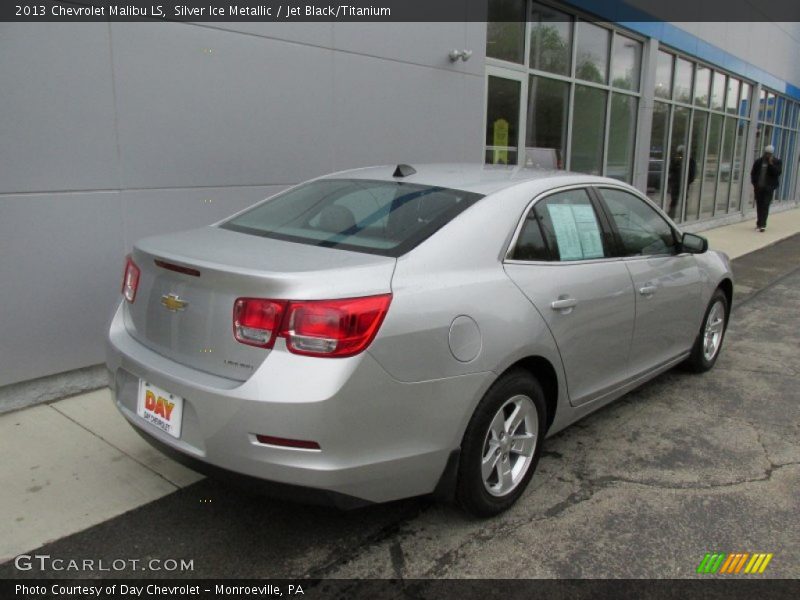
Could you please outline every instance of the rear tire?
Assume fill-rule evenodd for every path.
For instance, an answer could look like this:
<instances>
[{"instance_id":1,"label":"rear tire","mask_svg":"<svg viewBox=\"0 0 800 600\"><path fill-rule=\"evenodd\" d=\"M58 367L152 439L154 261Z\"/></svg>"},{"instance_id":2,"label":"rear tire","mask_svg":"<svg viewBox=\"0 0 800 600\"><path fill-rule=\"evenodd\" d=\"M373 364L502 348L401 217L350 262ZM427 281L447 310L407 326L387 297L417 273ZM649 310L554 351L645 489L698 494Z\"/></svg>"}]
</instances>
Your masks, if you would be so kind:
<instances>
[{"instance_id":1,"label":"rear tire","mask_svg":"<svg viewBox=\"0 0 800 600\"><path fill-rule=\"evenodd\" d=\"M547 413L544 394L538 381L526 370L514 370L504 375L494 383L477 406L463 438L456 493L459 504L467 511L479 517L495 516L512 506L523 493L537 466L546 429Z\"/></svg>"},{"instance_id":2,"label":"rear tire","mask_svg":"<svg viewBox=\"0 0 800 600\"><path fill-rule=\"evenodd\" d=\"M686 362L687 369L696 373L706 372L713 368L720 353L728 321L728 301L726 295L721 289L717 289L713 294L705 313L701 327L689 357Z\"/></svg>"}]
</instances>

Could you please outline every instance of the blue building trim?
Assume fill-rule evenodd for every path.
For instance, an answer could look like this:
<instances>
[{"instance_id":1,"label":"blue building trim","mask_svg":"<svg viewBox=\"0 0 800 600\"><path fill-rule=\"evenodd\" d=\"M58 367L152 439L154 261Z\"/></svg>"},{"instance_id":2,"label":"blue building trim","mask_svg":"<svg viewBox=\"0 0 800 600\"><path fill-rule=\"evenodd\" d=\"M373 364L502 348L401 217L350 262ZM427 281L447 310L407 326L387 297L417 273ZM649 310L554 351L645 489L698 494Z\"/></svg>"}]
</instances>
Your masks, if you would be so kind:
<instances>
[{"instance_id":1,"label":"blue building trim","mask_svg":"<svg viewBox=\"0 0 800 600\"><path fill-rule=\"evenodd\" d=\"M622 0L568 0L571 5L645 36L654 38L664 44L751 80L755 81L800 101L800 87L771 74L761 68L733 55L728 52L709 43L704 40L665 21L657 20L653 15L627 4Z\"/></svg>"}]
</instances>

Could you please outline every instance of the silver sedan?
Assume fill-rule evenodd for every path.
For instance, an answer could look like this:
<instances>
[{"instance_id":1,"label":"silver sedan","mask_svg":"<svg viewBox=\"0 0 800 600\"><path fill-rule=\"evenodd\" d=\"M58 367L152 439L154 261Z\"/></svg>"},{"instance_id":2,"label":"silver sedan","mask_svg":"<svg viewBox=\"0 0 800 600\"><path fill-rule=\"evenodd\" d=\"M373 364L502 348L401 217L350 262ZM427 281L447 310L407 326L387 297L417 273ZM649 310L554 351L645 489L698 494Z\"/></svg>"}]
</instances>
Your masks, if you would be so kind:
<instances>
[{"instance_id":1,"label":"silver sedan","mask_svg":"<svg viewBox=\"0 0 800 600\"><path fill-rule=\"evenodd\" d=\"M141 435L166 453L205 472L257 482L276 495L349 507L432 493L441 498L453 498L474 515L493 515L509 507L522 495L536 467L544 439L679 363L699 372L711 369L718 358L730 312L733 286L728 257L708 249L704 238L680 231L663 212L632 187L611 179L560 172L464 165L398 165L341 172L298 185L212 226L140 240L126 262L121 301L109 329L107 363L118 409Z\"/></svg>"}]
</instances>

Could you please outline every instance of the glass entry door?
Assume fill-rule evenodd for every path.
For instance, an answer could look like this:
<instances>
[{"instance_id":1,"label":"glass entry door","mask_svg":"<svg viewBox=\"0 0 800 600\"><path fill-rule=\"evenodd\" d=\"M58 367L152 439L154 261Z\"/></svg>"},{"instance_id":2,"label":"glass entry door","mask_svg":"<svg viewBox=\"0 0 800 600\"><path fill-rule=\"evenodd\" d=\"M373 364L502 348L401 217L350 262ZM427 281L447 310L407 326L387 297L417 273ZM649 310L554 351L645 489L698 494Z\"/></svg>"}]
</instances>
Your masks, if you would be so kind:
<instances>
[{"instance_id":1,"label":"glass entry door","mask_svg":"<svg viewBox=\"0 0 800 600\"><path fill-rule=\"evenodd\" d=\"M488 67L487 72L487 85L485 139L485 163L490 164L498 164L515 165L519 163L520 147L521 99L525 90L523 89L526 84L525 77L521 74L499 68Z\"/></svg>"}]
</instances>

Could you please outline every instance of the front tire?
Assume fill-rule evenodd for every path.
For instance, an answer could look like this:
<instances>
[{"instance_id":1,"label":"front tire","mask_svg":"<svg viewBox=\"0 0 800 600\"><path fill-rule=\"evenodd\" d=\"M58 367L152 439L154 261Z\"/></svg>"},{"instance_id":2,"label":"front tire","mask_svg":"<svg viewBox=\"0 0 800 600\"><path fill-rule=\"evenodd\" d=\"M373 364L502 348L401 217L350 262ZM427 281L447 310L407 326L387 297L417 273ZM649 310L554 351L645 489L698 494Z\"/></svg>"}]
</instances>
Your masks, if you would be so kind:
<instances>
[{"instance_id":1,"label":"front tire","mask_svg":"<svg viewBox=\"0 0 800 600\"><path fill-rule=\"evenodd\" d=\"M701 328L686 364L689 369L697 374L709 371L715 365L721 349L727 327L728 315L728 301L726 295L721 289L717 289L713 295L706 310Z\"/></svg>"},{"instance_id":2,"label":"front tire","mask_svg":"<svg viewBox=\"0 0 800 600\"><path fill-rule=\"evenodd\" d=\"M538 381L526 370L514 370L502 376L487 392L476 409L464 435L456 493L457 500L465 510L479 517L492 516L504 511L514 504L527 487L538 462L546 429L547 415L544 393Z\"/></svg>"}]
</instances>

